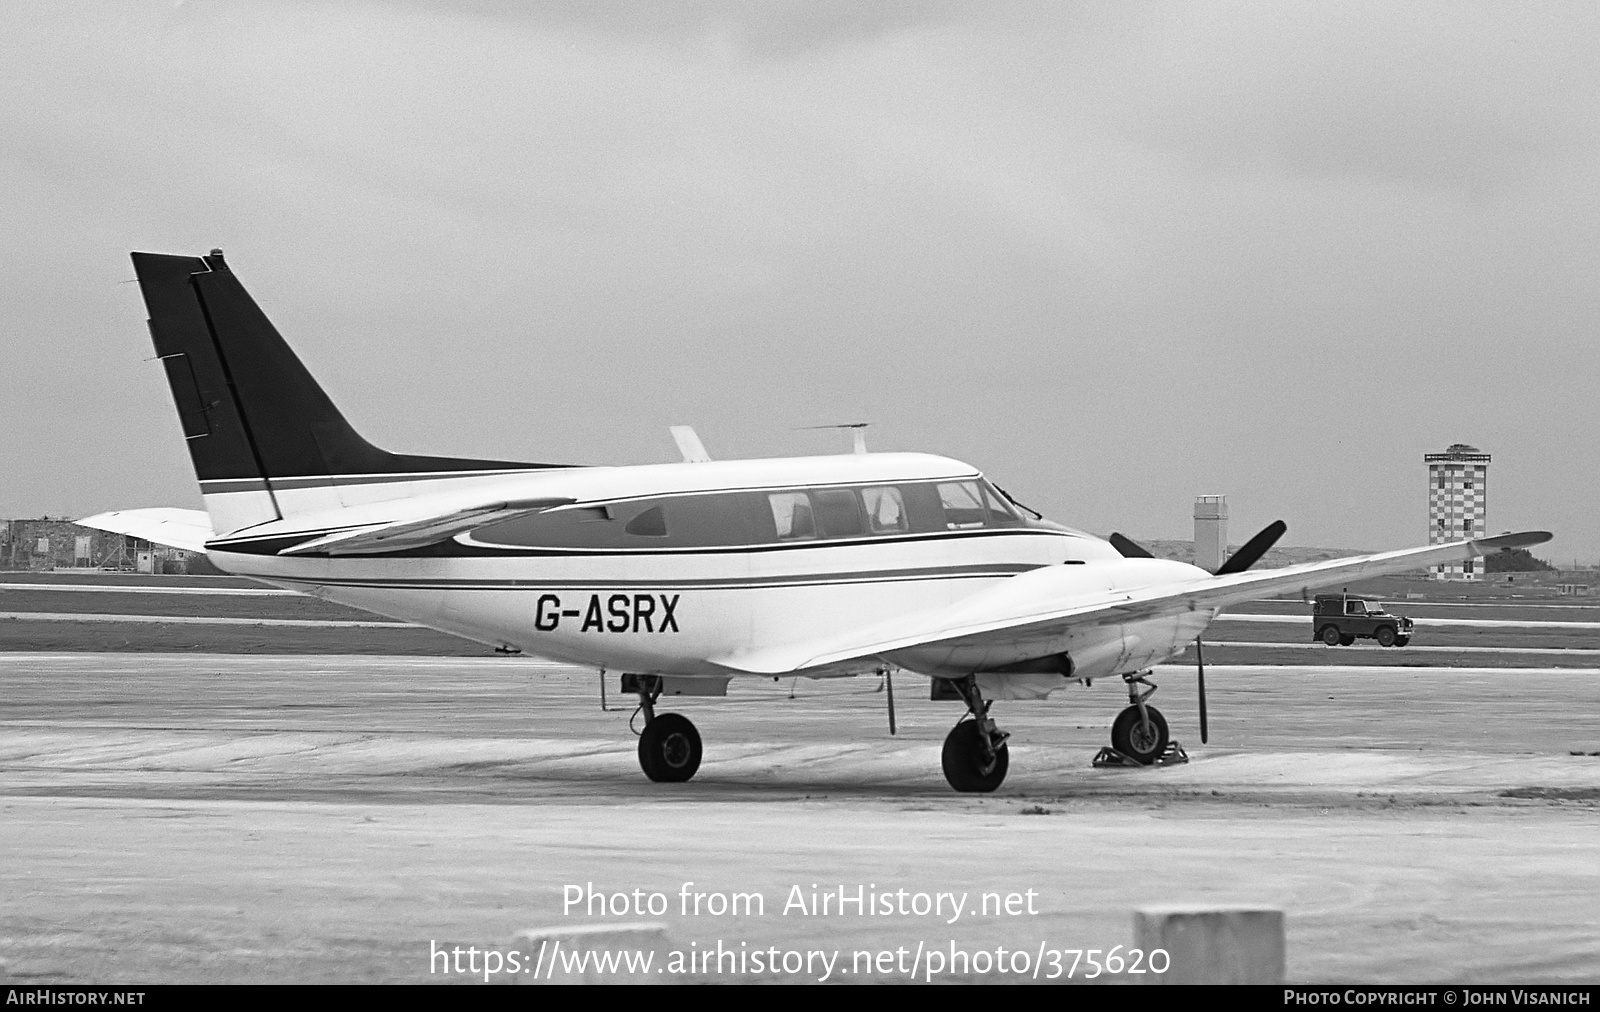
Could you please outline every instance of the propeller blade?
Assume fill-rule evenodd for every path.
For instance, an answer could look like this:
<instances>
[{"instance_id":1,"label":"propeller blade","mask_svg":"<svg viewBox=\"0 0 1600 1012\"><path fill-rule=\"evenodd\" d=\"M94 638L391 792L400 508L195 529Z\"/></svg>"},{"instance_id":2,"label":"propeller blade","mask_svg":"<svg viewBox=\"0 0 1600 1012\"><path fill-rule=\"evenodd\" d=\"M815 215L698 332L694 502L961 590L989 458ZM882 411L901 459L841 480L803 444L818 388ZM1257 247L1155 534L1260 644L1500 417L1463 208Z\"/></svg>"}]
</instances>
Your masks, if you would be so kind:
<instances>
[{"instance_id":1,"label":"propeller blade","mask_svg":"<svg viewBox=\"0 0 1600 1012\"><path fill-rule=\"evenodd\" d=\"M1203 652L1201 638L1197 636L1196 641L1198 676L1198 687L1199 717L1201 740L1203 744L1208 743L1208 728L1204 673Z\"/></svg>"},{"instance_id":2,"label":"propeller blade","mask_svg":"<svg viewBox=\"0 0 1600 1012\"><path fill-rule=\"evenodd\" d=\"M1217 569L1214 575L1222 576L1243 572L1255 564L1276 542L1287 531L1287 525L1280 520L1269 525L1251 539Z\"/></svg>"},{"instance_id":3,"label":"propeller blade","mask_svg":"<svg viewBox=\"0 0 1600 1012\"><path fill-rule=\"evenodd\" d=\"M1151 552L1135 542L1119 533L1112 533L1109 537L1109 541L1121 555L1127 558L1154 558Z\"/></svg>"}]
</instances>

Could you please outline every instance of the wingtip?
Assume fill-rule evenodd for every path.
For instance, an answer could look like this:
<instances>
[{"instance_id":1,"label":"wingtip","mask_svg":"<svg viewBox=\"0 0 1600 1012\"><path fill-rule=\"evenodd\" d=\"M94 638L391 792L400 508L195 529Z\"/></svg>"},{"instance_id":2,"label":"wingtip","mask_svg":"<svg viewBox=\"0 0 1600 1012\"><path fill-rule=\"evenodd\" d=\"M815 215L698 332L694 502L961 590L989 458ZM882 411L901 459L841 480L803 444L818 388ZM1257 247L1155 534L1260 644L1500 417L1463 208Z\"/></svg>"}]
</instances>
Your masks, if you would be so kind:
<instances>
[{"instance_id":1,"label":"wingtip","mask_svg":"<svg viewBox=\"0 0 1600 1012\"><path fill-rule=\"evenodd\" d=\"M1506 534L1475 540L1475 544L1482 548L1505 549L1517 548L1540 544L1550 541L1554 536L1552 532L1544 531L1527 531Z\"/></svg>"}]
</instances>

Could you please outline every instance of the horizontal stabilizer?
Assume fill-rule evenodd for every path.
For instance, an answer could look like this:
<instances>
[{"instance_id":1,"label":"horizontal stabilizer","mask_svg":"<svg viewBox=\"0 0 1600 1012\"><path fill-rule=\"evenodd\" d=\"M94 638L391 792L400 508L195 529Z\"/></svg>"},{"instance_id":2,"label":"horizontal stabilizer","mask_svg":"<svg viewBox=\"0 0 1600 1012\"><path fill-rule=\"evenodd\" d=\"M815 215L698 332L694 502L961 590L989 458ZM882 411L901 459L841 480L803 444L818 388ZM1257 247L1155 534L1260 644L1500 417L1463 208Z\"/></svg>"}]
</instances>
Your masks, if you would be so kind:
<instances>
[{"instance_id":1,"label":"horizontal stabilizer","mask_svg":"<svg viewBox=\"0 0 1600 1012\"><path fill-rule=\"evenodd\" d=\"M574 503L572 498L545 498L538 499L490 503L435 516L334 533L284 549L279 555L326 554L332 556L381 554L423 547L445 541L469 530Z\"/></svg>"},{"instance_id":2,"label":"horizontal stabilizer","mask_svg":"<svg viewBox=\"0 0 1600 1012\"><path fill-rule=\"evenodd\" d=\"M205 553L205 543L214 536L209 516L205 511L175 508L148 508L106 512L76 521L77 525L139 538L159 544L194 552Z\"/></svg>"}]
</instances>

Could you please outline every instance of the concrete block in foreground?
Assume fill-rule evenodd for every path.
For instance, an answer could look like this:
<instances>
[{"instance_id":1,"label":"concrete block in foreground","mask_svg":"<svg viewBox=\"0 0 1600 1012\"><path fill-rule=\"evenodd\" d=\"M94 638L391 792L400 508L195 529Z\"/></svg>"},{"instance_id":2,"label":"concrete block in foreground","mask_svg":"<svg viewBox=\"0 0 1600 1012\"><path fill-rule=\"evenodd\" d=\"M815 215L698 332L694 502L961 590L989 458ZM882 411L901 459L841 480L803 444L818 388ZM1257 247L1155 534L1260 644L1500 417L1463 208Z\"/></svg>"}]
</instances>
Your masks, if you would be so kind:
<instances>
[{"instance_id":1,"label":"concrete block in foreground","mask_svg":"<svg viewBox=\"0 0 1600 1012\"><path fill-rule=\"evenodd\" d=\"M1165 950L1170 960L1165 973L1150 973L1143 978L1145 983L1184 984L1282 984L1285 970L1285 938L1283 913L1279 910L1258 908L1223 908L1191 905L1145 907L1134 911L1135 946L1148 954L1157 949Z\"/></svg>"},{"instance_id":2,"label":"concrete block in foreground","mask_svg":"<svg viewBox=\"0 0 1600 1012\"><path fill-rule=\"evenodd\" d=\"M664 984L674 982L673 976L664 972L669 947L666 924L657 922L630 923L549 927L522 931L515 936L514 947L522 953L523 965L534 969L510 976L513 983L522 984Z\"/></svg>"}]
</instances>

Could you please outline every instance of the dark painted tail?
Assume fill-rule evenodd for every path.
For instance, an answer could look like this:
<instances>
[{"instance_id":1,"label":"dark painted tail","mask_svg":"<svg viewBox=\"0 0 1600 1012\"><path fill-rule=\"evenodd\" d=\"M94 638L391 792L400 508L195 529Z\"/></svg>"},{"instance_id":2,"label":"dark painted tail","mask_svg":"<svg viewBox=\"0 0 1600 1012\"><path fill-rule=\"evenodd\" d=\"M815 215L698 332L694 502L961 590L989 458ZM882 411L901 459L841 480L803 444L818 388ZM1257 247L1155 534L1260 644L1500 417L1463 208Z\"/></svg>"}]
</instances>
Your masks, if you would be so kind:
<instances>
[{"instance_id":1,"label":"dark painted tail","mask_svg":"<svg viewBox=\"0 0 1600 1012\"><path fill-rule=\"evenodd\" d=\"M203 482L244 479L311 478L320 476L403 475L408 473L509 470L556 467L561 465L394 454L378 449L355 432L228 268L219 249L201 258L134 252L132 259L149 313L152 337L167 374L198 478Z\"/></svg>"}]
</instances>

